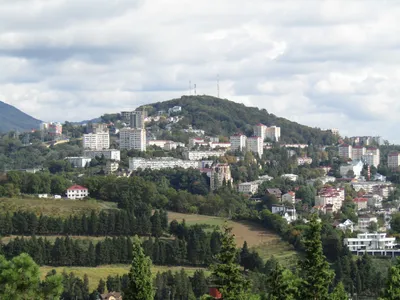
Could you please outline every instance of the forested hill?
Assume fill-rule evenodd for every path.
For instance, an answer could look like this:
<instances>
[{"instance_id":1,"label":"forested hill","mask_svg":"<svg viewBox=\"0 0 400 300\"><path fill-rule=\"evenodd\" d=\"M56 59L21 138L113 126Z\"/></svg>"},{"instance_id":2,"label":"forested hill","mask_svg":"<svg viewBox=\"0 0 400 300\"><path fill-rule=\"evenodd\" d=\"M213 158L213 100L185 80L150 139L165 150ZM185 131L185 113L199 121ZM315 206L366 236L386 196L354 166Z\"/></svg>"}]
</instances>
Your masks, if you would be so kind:
<instances>
[{"instance_id":1,"label":"forested hill","mask_svg":"<svg viewBox=\"0 0 400 300\"><path fill-rule=\"evenodd\" d=\"M193 126L193 128L205 130L207 134L214 135L223 135L228 136L237 132L242 132L247 135L251 135L253 131L252 126L258 123L262 123L268 126L275 125L281 127L281 136L283 142L294 143L308 143L329 145L335 141L335 137L328 131L324 131L320 129L306 126L281 118L269 113L264 109L259 109L255 107L246 107L245 105L224 99L203 95L205 96L183 96L179 99L175 99L167 101L146 105L149 110L150 115L162 110L167 110L174 106L182 106L182 113Z\"/></svg>"},{"instance_id":2,"label":"forested hill","mask_svg":"<svg viewBox=\"0 0 400 300\"><path fill-rule=\"evenodd\" d=\"M25 131L34 129L38 129L41 121L34 118L21 111L13 106L7 104L1 101L0 102L0 132L7 132L12 130Z\"/></svg>"}]
</instances>

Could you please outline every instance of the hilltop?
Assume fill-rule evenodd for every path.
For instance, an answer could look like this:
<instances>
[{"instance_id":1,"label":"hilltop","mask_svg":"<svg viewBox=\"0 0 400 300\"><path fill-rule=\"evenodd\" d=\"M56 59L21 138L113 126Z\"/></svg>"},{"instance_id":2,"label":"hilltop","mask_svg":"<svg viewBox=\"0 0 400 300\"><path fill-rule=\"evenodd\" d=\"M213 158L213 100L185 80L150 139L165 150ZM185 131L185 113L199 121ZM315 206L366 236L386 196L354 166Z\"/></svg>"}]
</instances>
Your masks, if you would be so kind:
<instances>
[{"instance_id":1,"label":"hilltop","mask_svg":"<svg viewBox=\"0 0 400 300\"><path fill-rule=\"evenodd\" d=\"M241 132L247 135L251 135L253 131L252 126L258 123L262 123L268 126L275 125L281 127L282 142L295 143L332 144L335 139L331 132L299 124L283 118L270 114L267 110L254 107L247 107L243 104L238 103L228 100L204 95L202 96L183 96L177 99L145 105L137 109L145 107L149 111L149 115L153 115L162 110L166 111L173 106L182 106L182 114L188 123L197 129L203 129L208 135L221 135L228 136L237 132Z\"/></svg>"},{"instance_id":2,"label":"hilltop","mask_svg":"<svg viewBox=\"0 0 400 300\"><path fill-rule=\"evenodd\" d=\"M14 107L1 101L0 102L0 132L5 132L13 130L23 131L27 131L39 128L41 121L34 118Z\"/></svg>"}]
</instances>

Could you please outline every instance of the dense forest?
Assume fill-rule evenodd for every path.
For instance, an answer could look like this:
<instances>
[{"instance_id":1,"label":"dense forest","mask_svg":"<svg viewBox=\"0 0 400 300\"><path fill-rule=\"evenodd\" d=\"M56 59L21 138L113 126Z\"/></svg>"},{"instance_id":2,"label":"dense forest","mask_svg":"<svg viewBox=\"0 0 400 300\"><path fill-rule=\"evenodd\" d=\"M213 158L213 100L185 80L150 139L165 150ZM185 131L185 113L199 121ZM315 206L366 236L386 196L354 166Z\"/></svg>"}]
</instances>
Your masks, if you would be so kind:
<instances>
[{"instance_id":1,"label":"dense forest","mask_svg":"<svg viewBox=\"0 0 400 300\"><path fill-rule=\"evenodd\" d=\"M182 106L182 111L181 115L185 117L185 124L192 125L193 128L205 130L207 134L219 136L220 135L229 136L237 132L242 132L248 135L252 135L253 131L252 126L258 123L262 123L268 126L277 126L281 127L282 142L295 143L304 143L318 145L332 145L337 139L328 131L324 131L320 129L306 126L281 118L269 113L264 109L261 110L255 107L246 107L245 105L224 99L204 95L202 96L183 96L177 99L146 105L146 109L150 109L148 114L154 114L158 111L162 110L166 111L173 106Z\"/></svg>"}]
</instances>

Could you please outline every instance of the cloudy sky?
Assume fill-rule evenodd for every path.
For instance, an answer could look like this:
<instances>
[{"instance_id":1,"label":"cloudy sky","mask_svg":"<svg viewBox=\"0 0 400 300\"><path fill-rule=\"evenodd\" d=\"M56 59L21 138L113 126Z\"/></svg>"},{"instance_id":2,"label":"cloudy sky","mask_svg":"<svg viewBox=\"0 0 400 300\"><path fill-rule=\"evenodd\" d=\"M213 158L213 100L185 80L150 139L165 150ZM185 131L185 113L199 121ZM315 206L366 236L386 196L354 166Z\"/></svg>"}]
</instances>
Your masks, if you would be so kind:
<instances>
[{"instance_id":1,"label":"cloudy sky","mask_svg":"<svg viewBox=\"0 0 400 300\"><path fill-rule=\"evenodd\" d=\"M142 104L171 99L189 93L189 81L197 84L197 94L217 95L216 83L218 74L220 79L220 97L266 109L272 113L304 124L325 128L337 127L345 135L380 135L394 142L400 142L396 131L400 114L400 0L382 0L296 0L290 1L278 0L201 0L14 0L0 2L0 100L13 105L37 118L47 121L76 121L97 117L104 113L132 109Z\"/></svg>"}]
</instances>

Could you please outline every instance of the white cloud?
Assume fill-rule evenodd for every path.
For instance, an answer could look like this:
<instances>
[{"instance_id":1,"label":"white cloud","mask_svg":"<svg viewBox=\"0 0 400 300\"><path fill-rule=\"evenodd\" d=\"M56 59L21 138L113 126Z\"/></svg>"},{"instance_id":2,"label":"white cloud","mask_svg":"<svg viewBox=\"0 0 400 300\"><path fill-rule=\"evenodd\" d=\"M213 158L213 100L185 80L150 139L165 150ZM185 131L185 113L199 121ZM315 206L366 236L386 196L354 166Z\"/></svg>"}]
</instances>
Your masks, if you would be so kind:
<instances>
[{"instance_id":1,"label":"white cloud","mask_svg":"<svg viewBox=\"0 0 400 300\"><path fill-rule=\"evenodd\" d=\"M302 123L323 128L338 127L344 134L378 134L400 143L394 129L400 116L400 78L398 50L400 46L400 36L397 24L400 17L400 5L399 1L293 0L253 0L245 2L237 0L208 1L170 0L84 0L18 0L0 4L0 17L3 25L0 29L0 99L44 120L80 120L96 117L104 113L129 109L145 103L165 100L187 94L189 80L197 84L198 94L216 95L216 78L219 73L221 97L266 109L272 113Z\"/></svg>"}]
</instances>

